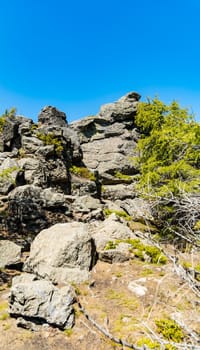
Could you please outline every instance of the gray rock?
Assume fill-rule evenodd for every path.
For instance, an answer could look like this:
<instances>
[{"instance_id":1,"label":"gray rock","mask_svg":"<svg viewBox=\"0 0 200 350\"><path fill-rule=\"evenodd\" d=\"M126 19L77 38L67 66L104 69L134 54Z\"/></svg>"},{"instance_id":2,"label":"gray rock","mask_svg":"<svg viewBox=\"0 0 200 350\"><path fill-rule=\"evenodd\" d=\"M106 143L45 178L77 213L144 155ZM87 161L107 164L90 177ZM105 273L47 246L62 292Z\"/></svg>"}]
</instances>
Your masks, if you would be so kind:
<instances>
[{"instance_id":1,"label":"gray rock","mask_svg":"<svg viewBox=\"0 0 200 350\"><path fill-rule=\"evenodd\" d=\"M14 280L10 292L9 304L10 308L9 313L15 317L20 316L27 318L29 318L37 323L42 323L46 322L62 329L70 329L74 324L74 313L73 304L75 300L73 290L71 286L67 285L65 287L59 288L55 287L50 281L42 280L35 280L31 281L22 277L22 281L19 277L16 283Z\"/></svg>"},{"instance_id":2,"label":"gray rock","mask_svg":"<svg viewBox=\"0 0 200 350\"><path fill-rule=\"evenodd\" d=\"M146 281L145 278L142 282L142 280L133 281L129 282L128 287L128 289L136 295L136 296L141 297L145 296L147 292L148 291L146 286L141 285L141 283L145 282Z\"/></svg>"},{"instance_id":3,"label":"gray rock","mask_svg":"<svg viewBox=\"0 0 200 350\"><path fill-rule=\"evenodd\" d=\"M40 147L39 147L37 151L36 152L36 156L46 158L50 157L54 155L55 155L54 145L48 145Z\"/></svg>"},{"instance_id":4,"label":"gray rock","mask_svg":"<svg viewBox=\"0 0 200 350\"><path fill-rule=\"evenodd\" d=\"M26 153L27 153L31 154L35 152L42 146L43 146L43 141L42 141L36 137L35 136L31 136L31 137L23 135L21 139L21 143L22 147Z\"/></svg>"},{"instance_id":5,"label":"gray rock","mask_svg":"<svg viewBox=\"0 0 200 350\"><path fill-rule=\"evenodd\" d=\"M113 185L104 185L103 198L105 199L116 200L120 200L124 201L124 200L129 198L132 199L134 198L136 194L135 192L132 183L131 185L121 184L117 184Z\"/></svg>"},{"instance_id":6,"label":"gray rock","mask_svg":"<svg viewBox=\"0 0 200 350\"><path fill-rule=\"evenodd\" d=\"M23 232L36 233L47 225L47 221L45 217L45 213L43 208L44 206L43 200L42 200L40 195L41 193L41 188L33 185L25 185L16 188L8 194L8 198L9 210L8 215L7 225L10 231L19 232Z\"/></svg>"},{"instance_id":7,"label":"gray rock","mask_svg":"<svg viewBox=\"0 0 200 350\"><path fill-rule=\"evenodd\" d=\"M66 197L63 193L59 193L55 191L55 190L51 188L47 188L42 191L40 195L42 200L43 200L44 206L45 207L49 207L53 208L64 207L65 205L66 200L65 196Z\"/></svg>"},{"instance_id":8,"label":"gray rock","mask_svg":"<svg viewBox=\"0 0 200 350\"><path fill-rule=\"evenodd\" d=\"M19 134L22 135L31 136L32 126L34 125L32 120L30 119L28 119L23 117L19 117L17 118L21 118L21 123L18 130Z\"/></svg>"},{"instance_id":9,"label":"gray rock","mask_svg":"<svg viewBox=\"0 0 200 350\"><path fill-rule=\"evenodd\" d=\"M6 117L3 125L2 132L0 135L0 137L2 145L2 151L12 151L13 148L19 145L19 141L18 128L19 123L15 117Z\"/></svg>"},{"instance_id":10,"label":"gray rock","mask_svg":"<svg viewBox=\"0 0 200 350\"><path fill-rule=\"evenodd\" d=\"M108 242L117 239L122 239L135 238L135 236L133 233L125 223L120 222L119 218L117 218L115 214L111 214L106 220L101 223L99 223L95 226L91 226L91 234L94 239L97 249L97 251L103 250Z\"/></svg>"},{"instance_id":11,"label":"gray rock","mask_svg":"<svg viewBox=\"0 0 200 350\"><path fill-rule=\"evenodd\" d=\"M103 180L103 184L126 183L127 179L120 178L116 176L117 172L127 175L133 175L138 172L130 158L136 156L136 146L139 136L139 135L135 127L135 117L139 95L135 93L130 93L114 103L103 106L100 111L99 115L93 117L89 117L73 123L69 126L79 134L83 155L83 162L90 170L98 170Z\"/></svg>"},{"instance_id":12,"label":"gray rock","mask_svg":"<svg viewBox=\"0 0 200 350\"><path fill-rule=\"evenodd\" d=\"M129 252L123 252L117 249L109 249L111 250L106 250L100 251L98 255L99 259L100 260L111 264L114 263L122 263L129 260L130 258L130 254L127 253Z\"/></svg>"},{"instance_id":13,"label":"gray rock","mask_svg":"<svg viewBox=\"0 0 200 350\"><path fill-rule=\"evenodd\" d=\"M21 247L12 242L8 240L0 240L0 268L3 268L8 267L11 265L15 265L21 262Z\"/></svg>"},{"instance_id":14,"label":"gray rock","mask_svg":"<svg viewBox=\"0 0 200 350\"><path fill-rule=\"evenodd\" d=\"M103 118L107 118L111 119L111 118L115 121L123 121L130 118L131 117L135 117L135 113L137 109L137 105L140 98L140 94L133 92L131 92L119 99L117 102L104 105L101 107L99 115L103 117Z\"/></svg>"},{"instance_id":15,"label":"gray rock","mask_svg":"<svg viewBox=\"0 0 200 350\"><path fill-rule=\"evenodd\" d=\"M43 278L47 278L56 283L62 283L67 281L80 283L79 282L89 279L89 271L93 266L96 256L95 247L92 239L88 232L88 228L87 224L76 222L61 224L57 224L47 229L40 232L31 245L30 255L24 266L24 271L35 273Z\"/></svg>"},{"instance_id":16,"label":"gray rock","mask_svg":"<svg viewBox=\"0 0 200 350\"><path fill-rule=\"evenodd\" d=\"M8 194L11 189L16 185L17 176L18 176L21 170L20 169L18 163L14 160L10 158L5 158L0 166L0 194L4 195Z\"/></svg>"},{"instance_id":17,"label":"gray rock","mask_svg":"<svg viewBox=\"0 0 200 350\"><path fill-rule=\"evenodd\" d=\"M45 166L44 162L39 159L31 157L27 157L19 160L18 163L21 169L23 169L25 183L28 184L32 184L36 186L44 186L46 183L46 179Z\"/></svg>"},{"instance_id":18,"label":"gray rock","mask_svg":"<svg viewBox=\"0 0 200 350\"><path fill-rule=\"evenodd\" d=\"M88 213L91 211L101 208L102 208L102 204L99 199L93 197L88 195L84 195L86 196L81 196L76 198L72 206L75 212L79 212Z\"/></svg>"},{"instance_id":19,"label":"gray rock","mask_svg":"<svg viewBox=\"0 0 200 350\"><path fill-rule=\"evenodd\" d=\"M56 126L54 125L61 126L67 126L66 115L65 113L60 111L54 107L50 106L45 106L41 111L38 117L38 122L42 124L51 125Z\"/></svg>"},{"instance_id":20,"label":"gray rock","mask_svg":"<svg viewBox=\"0 0 200 350\"><path fill-rule=\"evenodd\" d=\"M151 220L149 221L153 220L153 218L149 203L143 199L141 198L136 198L132 199L128 198L123 201L117 201L117 204L129 214L133 219L133 220L140 221Z\"/></svg>"}]
</instances>

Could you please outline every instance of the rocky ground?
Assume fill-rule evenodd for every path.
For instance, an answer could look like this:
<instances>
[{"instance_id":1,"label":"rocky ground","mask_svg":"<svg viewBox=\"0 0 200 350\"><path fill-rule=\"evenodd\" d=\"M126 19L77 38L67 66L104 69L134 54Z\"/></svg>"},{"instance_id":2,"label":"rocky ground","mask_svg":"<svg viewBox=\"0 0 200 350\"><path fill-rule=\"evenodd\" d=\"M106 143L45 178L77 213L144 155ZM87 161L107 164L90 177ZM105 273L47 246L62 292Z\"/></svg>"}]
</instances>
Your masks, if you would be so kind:
<instances>
[{"instance_id":1,"label":"rocky ground","mask_svg":"<svg viewBox=\"0 0 200 350\"><path fill-rule=\"evenodd\" d=\"M149 203L140 197L135 189L135 182L138 174L133 161L136 151L137 140L140 136L134 122L139 95L131 92L116 102L102 107L98 115L89 117L68 125L65 114L52 107L44 107L35 123L24 117L11 115L5 118L0 135L0 331L0 349L4 350L87 349L91 350L131 348L136 349L200 349L200 314L199 249L188 244L176 247L159 239L159 235Z\"/></svg>"},{"instance_id":2,"label":"rocky ground","mask_svg":"<svg viewBox=\"0 0 200 350\"><path fill-rule=\"evenodd\" d=\"M181 324L186 341L191 338L191 332L194 337L193 342L196 343L195 338L200 334L200 305L199 298L194 294L189 286L175 273L173 264L169 262L163 266L142 262L136 258L127 262L110 264L99 261L93 270L90 279L84 283L74 286L82 305L90 316L103 328L115 336L140 347L142 343L153 344L156 350L157 339L164 341L163 337L159 334L155 321L170 317ZM36 331L26 330L16 325L16 320L9 316L7 299L9 290L4 284L1 288L0 301L0 321L1 337L0 349L4 350L43 349L53 350L57 348L61 349L89 349L93 350L106 349L122 349L123 347L114 343L101 333L81 312L77 304L74 305L76 318L75 326L69 330L62 331L46 325L38 327ZM184 254L182 258L189 259ZM185 348L189 348L189 342Z\"/></svg>"}]
</instances>

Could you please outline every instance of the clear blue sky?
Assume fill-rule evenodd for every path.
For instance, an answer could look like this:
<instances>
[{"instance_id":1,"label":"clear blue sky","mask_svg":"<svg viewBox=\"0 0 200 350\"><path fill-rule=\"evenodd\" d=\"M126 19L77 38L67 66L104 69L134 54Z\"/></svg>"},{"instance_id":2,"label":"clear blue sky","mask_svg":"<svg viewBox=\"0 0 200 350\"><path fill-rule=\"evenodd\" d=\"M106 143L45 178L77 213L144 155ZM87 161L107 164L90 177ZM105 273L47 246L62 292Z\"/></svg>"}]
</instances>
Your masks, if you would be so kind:
<instances>
[{"instance_id":1,"label":"clear blue sky","mask_svg":"<svg viewBox=\"0 0 200 350\"><path fill-rule=\"evenodd\" d=\"M1 0L0 21L0 113L13 106L17 107L18 113L36 119L41 108L45 105L53 105L66 112L69 121L98 112L100 105L117 99L129 91L137 91L144 97L157 95L167 103L174 99L178 100L182 106L190 108L195 112L200 121L200 0L194 0L92 0L56 0Z\"/></svg>"}]
</instances>

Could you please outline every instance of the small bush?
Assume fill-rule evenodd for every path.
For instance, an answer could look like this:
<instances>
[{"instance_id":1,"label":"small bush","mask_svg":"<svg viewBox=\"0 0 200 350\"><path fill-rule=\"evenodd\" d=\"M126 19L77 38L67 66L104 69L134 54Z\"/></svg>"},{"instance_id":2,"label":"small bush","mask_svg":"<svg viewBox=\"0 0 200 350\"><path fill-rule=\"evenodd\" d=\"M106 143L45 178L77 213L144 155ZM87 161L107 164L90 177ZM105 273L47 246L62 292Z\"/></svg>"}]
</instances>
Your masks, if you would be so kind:
<instances>
[{"instance_id":1,"label":"small bush","mask_svg":"<svg viewBox=\"0 0 200 350\"><path fill-rule=\"evenodd\" d=\"M41 133L37 133L36 135L38 139L39 139L44 142L45 145L54 145L56 153L59 154L63 151L63 146L61 140L60 140L52 133L45 134Z\"/></svg>"},{"instance_id":2,"label":"small bush","mask_svg":"<svg viewBox=\"0 0 200 350\"><path fill-rule=\"evenodd\" d=\"M88 179L92 181L96 180L95 179L94 175L91 171L90 172L88 168L84 167L79 167L74 165L70 168L70 172L75 175L80 177Z\"/></svg>"},{"instance_id":3,"label":"small bush","mask_svg":"<svg viewBox=\"0 0 200 350\"><path fill-rule=\"evenodd\" d=\"M116 249L116 248L118 244L116 242L110 241L108 242L107 243L104 249L106 250L115 249Z\"/></svg>"},{"instance_id":4,"label":"small bush","mask_svg":"<svg viewBox=\"0 0 200 350\"><path fill-rule=\"evenodd\" d=\"M164 319L155 320L155 323L157 327L157 331L162 334L165 339L179 343L180 342L184 339L184 335L180 326L173 320L169 318L162 318Z\"/></svg>"},{"instance_id":5,"label":"small bush","mask_svg":"<svg viewBox=\"0 0 200 350\"><path fill-rule=\"evenodd\" d=\"M131 215L130 217L125 211L121 210L122 211L118 210L114 210L106 208L105 208L103 212L104 212L105 216L107 217L114 213L116 215L123 218L128 221L132 220L131 219Z\"/></svg>"},{"instance_id":6,"label":"small bush","mask_svg":"<svg viewBox=\"0 0 200 350\"><path fill-rule=\"evenodd\" d=\"M126 182L131 182L132 181L132 177L129 175L124 174L118 171L116 173L115 171L114 177L125 181Z\"/></svg>"},{"instance_id":7,"label":"small bush","mask_svg":"<svg viewBox=\"0 0 200 350\"><path fill-rule=\"evenodd\" d=\"M146 345L148 348L149 349L159 350L160 348L160 344L157 342L155 342L153 341L148 338L144 337L143 337L139 339L137 343L138 346L142 346Z\"/></svg>"}]
</instances>

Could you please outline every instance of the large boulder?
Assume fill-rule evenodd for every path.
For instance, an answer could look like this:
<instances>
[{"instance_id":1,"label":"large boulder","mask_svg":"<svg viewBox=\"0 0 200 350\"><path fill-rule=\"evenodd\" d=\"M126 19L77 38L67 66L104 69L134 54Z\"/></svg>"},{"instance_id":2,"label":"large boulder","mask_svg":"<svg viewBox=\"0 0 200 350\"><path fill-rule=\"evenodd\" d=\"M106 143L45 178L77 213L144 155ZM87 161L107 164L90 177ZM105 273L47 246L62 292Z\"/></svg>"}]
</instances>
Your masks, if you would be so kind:
<instances>
[{"instance_id":1,"label":"large boulder","mask_svg":"<svg viewBox=\"0 0 200 350\"><path fill-rule=\"evenodd\" d=\"M57 224L40 232L31 245L30 255L24 266L24 271L34 273L41 277L46 278L56 283L74 282L78 283L88 279L89 277L89 272L95 262L96 256L96 252L93 240L89 234L87 225L79 222L71 222L73 223Z\"/></svg>"},{"instance_id":2,"label":"large boulder","mask_svg":"<svg viewBox=\"0 0 200 350\"><path fill-rule=\"evenodd\" d=\"M62 329L68 329L73 327L75 319L73 305L75 299L73 290L71 286L67 285L61 288L58 288L49 281L43 280L37 280L34 275L22 275L14 278L12 284L9 301L10 310L9 311L12 316L17 317L24 316L26 320L29 319L33 322L40 323L48 323L54 326L56 326Z\"/></svg>"},{"instance_id":3,"label":"large boulder","mask_svg":"<svg viewBox=\"0 0 200 350\"><path fill-rule=\"evenodd\" d=\"M8 266L19 264L21 260L21 247L14 243L8 240L0 240L0 268L10 267Z\"/></svg>"}]
</instances>

